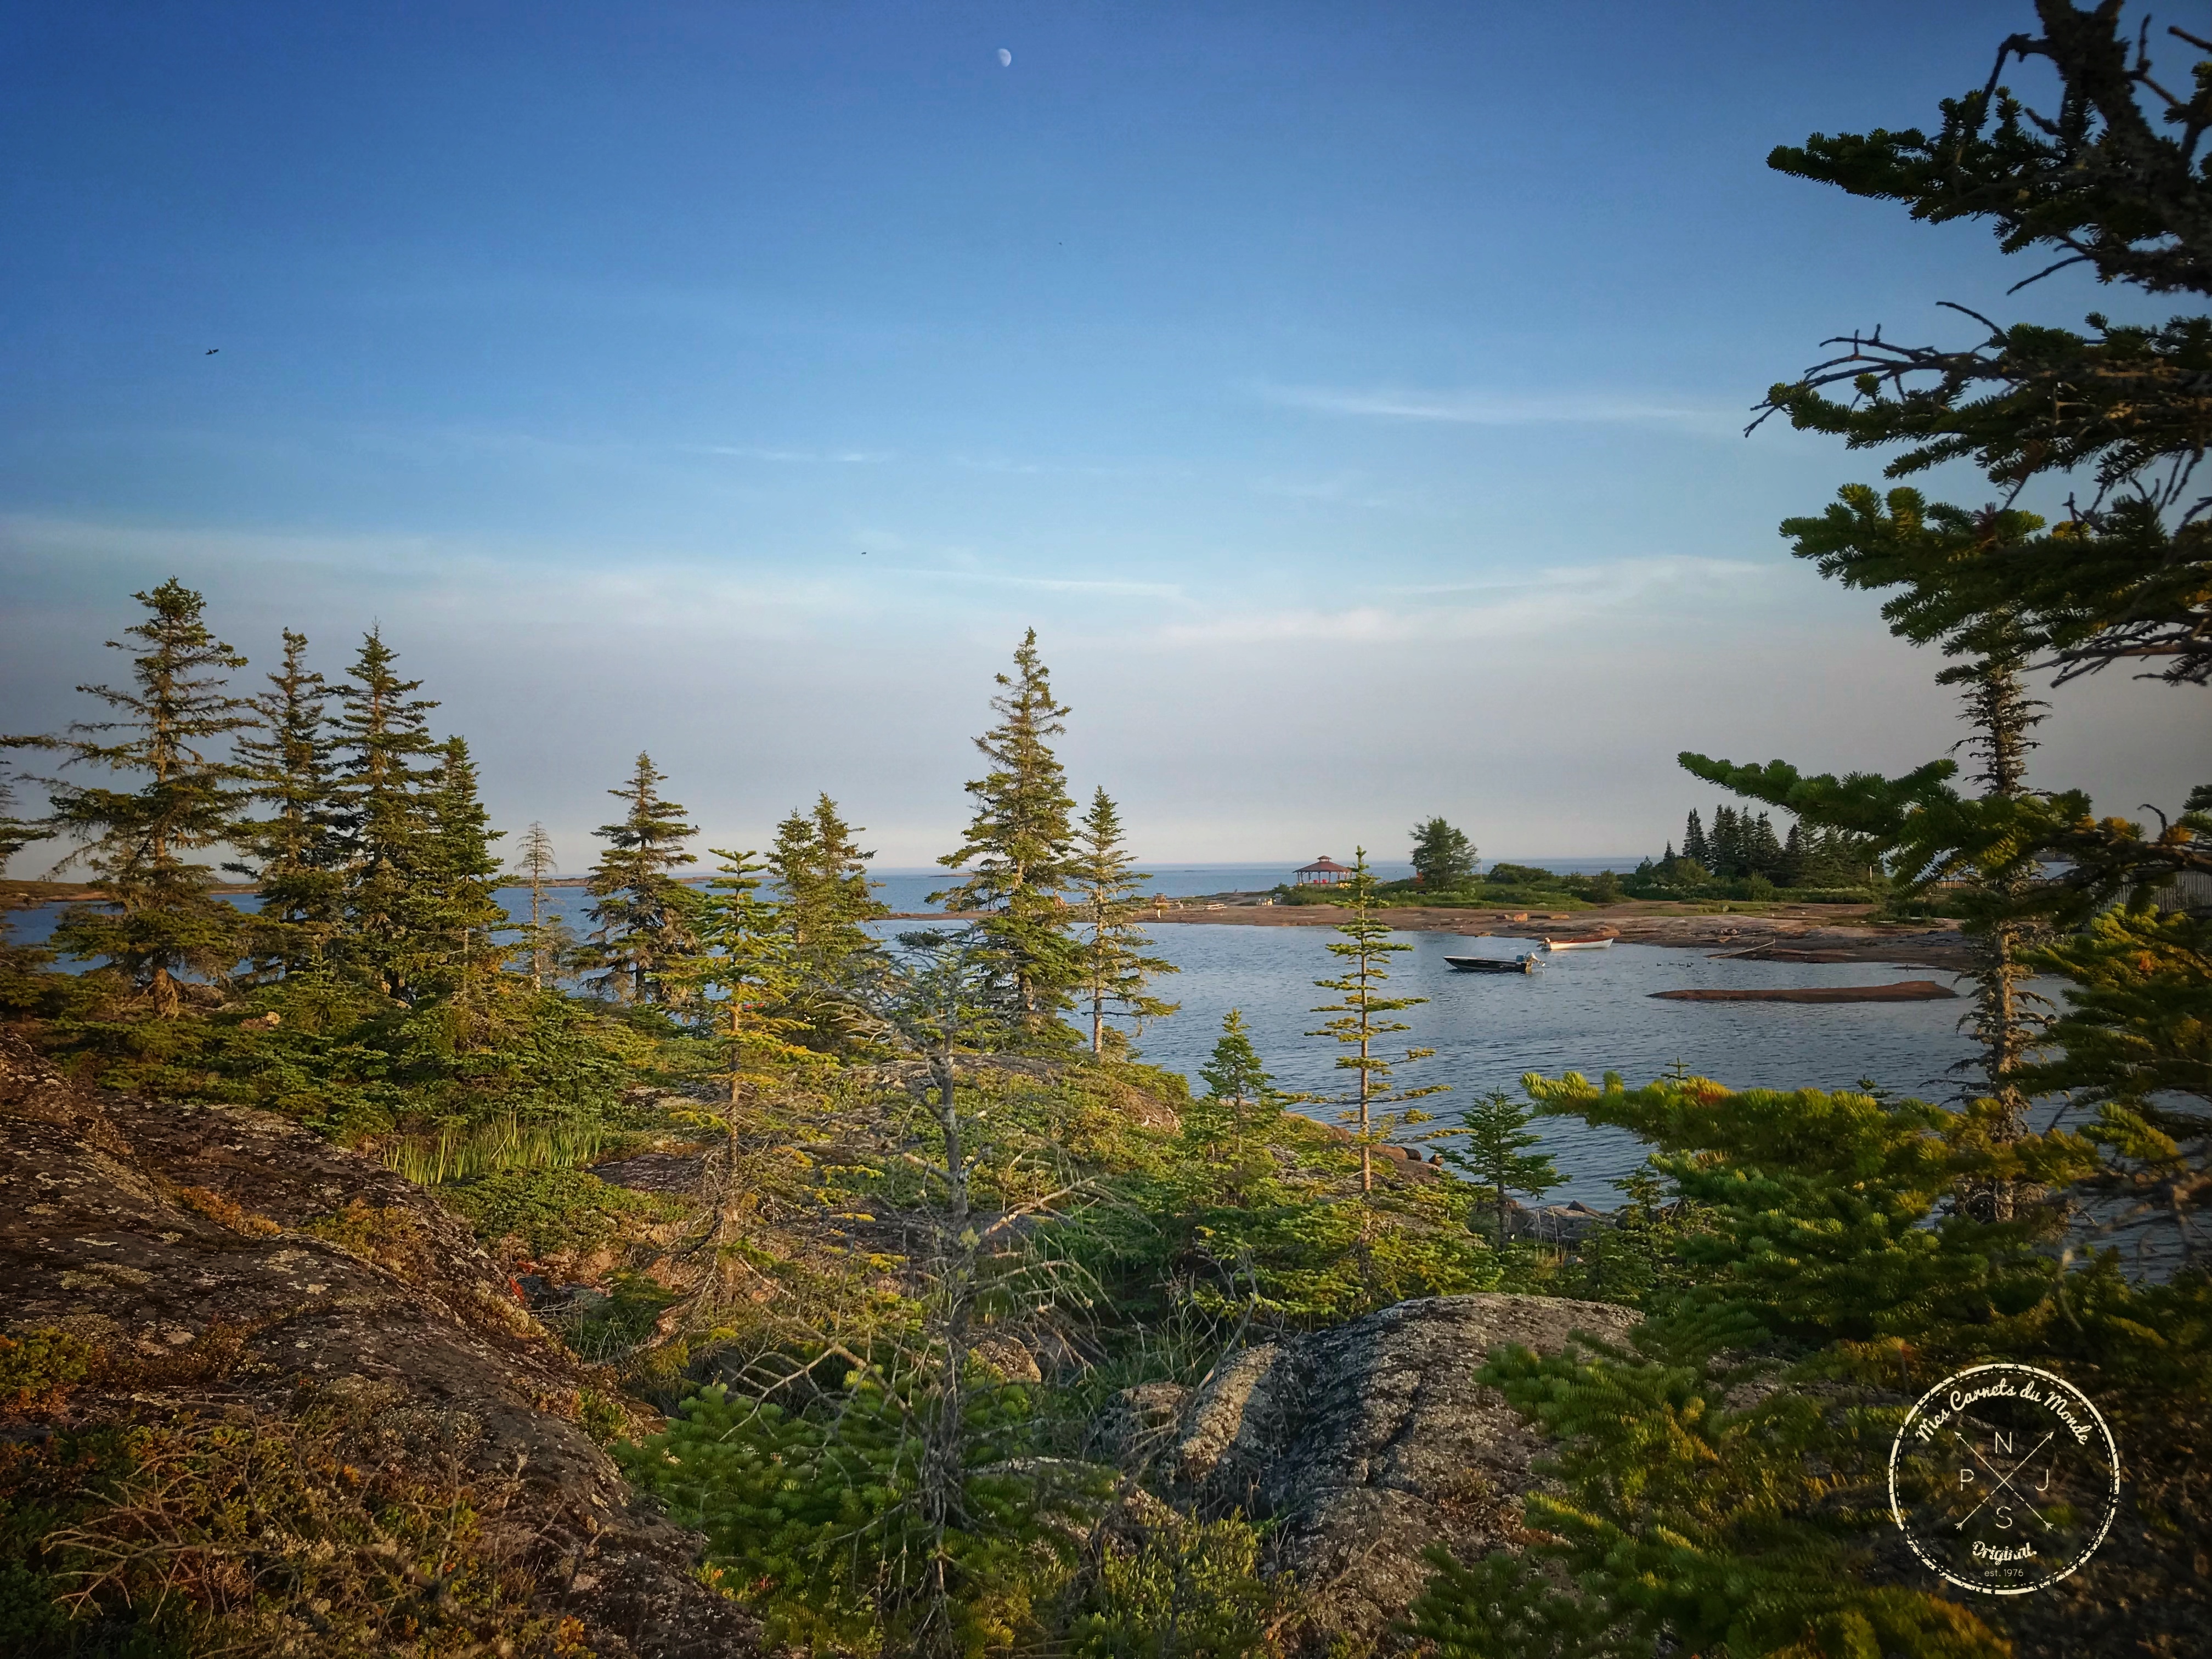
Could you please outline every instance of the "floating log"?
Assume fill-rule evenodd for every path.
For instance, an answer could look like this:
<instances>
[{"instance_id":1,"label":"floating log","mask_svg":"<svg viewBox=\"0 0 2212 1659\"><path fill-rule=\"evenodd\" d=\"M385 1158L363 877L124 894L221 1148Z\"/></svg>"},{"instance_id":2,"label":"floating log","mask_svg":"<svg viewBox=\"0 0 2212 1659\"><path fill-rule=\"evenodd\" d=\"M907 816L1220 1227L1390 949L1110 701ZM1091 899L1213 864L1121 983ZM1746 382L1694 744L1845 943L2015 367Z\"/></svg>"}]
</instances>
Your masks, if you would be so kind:
<instances>
[{"instance_id":1,"label":"floating log","mask_svg":"<svg viewBox=\"0 0 2212 1659\"><path fill-rule=\"evenodd\" d=\"M1958 993L1929 980L1914 980L1882 985L1798 988L1686 988L1649 994L1654 999L1701 1002L1747 1002L1826 1003L1913 1001L1956 999Z\"/></svg>"}]
</instances>

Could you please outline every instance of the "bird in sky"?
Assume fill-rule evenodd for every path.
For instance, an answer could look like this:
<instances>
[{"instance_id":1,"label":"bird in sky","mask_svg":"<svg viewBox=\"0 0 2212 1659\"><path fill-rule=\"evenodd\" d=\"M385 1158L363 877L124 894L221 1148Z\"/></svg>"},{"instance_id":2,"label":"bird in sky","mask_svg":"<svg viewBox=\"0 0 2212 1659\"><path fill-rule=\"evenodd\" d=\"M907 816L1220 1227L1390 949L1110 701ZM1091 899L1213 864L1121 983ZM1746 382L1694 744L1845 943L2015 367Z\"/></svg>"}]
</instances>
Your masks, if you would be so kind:
<instances>
[{"instance_id":1,"label":"bird in sky","mask_svg":"<svg viewBox=\"0 0 2212 1659\"><path fill-rule=\"evenodd\" d=\"M204 355L217 355L220 349L218 347L207 349Z\"/></svg>"}]
</instances>

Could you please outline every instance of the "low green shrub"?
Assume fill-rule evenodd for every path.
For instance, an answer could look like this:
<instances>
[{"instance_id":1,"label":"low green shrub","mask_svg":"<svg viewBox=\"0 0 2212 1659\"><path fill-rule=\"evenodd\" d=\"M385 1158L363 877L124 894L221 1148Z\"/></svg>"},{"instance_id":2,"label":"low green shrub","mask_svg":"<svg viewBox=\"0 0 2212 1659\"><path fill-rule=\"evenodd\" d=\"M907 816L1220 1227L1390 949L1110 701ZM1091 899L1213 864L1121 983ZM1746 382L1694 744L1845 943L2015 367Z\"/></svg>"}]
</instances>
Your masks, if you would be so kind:
<instances>
[{"instance_id":1,"label":"low green shrub","mask_svg":"<svg viewBox=\"0 0 2212 1659\"><path fill-rule=\"evenodd\" d=\"M609 1184L587 1170L574 1168L543 1170L510 1168L436 1188L439 1200L466 1218L487 1243L519 1238L531 1258L588 1255L636 1226L679 1212L681 1207L671 1200Z\"/></svg>"}]
</instances>

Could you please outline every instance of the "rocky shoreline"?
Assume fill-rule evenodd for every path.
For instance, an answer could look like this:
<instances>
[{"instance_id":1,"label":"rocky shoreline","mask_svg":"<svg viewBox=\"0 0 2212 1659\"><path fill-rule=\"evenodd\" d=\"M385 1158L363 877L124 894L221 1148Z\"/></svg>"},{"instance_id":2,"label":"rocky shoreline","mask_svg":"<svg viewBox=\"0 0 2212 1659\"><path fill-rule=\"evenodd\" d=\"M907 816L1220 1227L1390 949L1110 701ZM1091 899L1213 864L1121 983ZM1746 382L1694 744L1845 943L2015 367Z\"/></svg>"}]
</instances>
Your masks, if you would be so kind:
<instances>
[{"instance_id":1,"label":"rocky shoreline","mask_svg":"<svg viewBox=\"0 0 2212 1659\"><path fill-rule=\"evenodd\" d=\"M1379 913L1395 931L1448 933L1465 937L1615 939L1624 942L1708 952L1747 959L1819 963L1882 963L1898 966L1964 969L1970 963L1957 922L1942 920L1902 925L1870 921L1871 906L1775 906L1762 913L1689 913L1644 902L1571 913L1392 906ZM1146 916L1151 923L1324 927L1340 926L1352 913L1339 906L1275 904L1261 893L1231 893L1163 902ZM979 919L971 913L913 913L892 920L946 921Z\"/></svg>"}]
</instances>

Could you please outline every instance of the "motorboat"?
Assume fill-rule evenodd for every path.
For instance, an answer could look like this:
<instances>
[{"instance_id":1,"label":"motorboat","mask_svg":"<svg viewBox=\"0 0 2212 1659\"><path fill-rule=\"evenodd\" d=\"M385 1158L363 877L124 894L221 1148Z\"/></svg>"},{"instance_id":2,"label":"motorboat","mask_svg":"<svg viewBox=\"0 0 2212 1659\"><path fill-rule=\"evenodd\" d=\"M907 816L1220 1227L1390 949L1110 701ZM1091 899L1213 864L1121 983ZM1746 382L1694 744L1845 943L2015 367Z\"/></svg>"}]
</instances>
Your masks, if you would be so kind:
<instances>
[{"instance_id":1,"label":"motorboat","mask_svg":"<svg viewBox=\"0 0 2212 1659\"><path fill-rule=\"evenodd\" d=\"M1541 940L1542 948L1547 951L1556 951L1577 950L1597 950L1609 948L1616 942L1613 936L1597 939L1559 940L1546 938Z\"/></svg>"},{"instance_id":2,"label":"motorboat","mask_svg":"<svg viewBox=\"0 0 2212 1659\"><path fill-rule=\"evenodd\" d=\"M1492 957L1447 955L1444 960L1455 971L1495 974L1534 974L1539 965L1534 955L1525 953L1516 957L1504 958Z\"/></svg>"}]
</instances>

